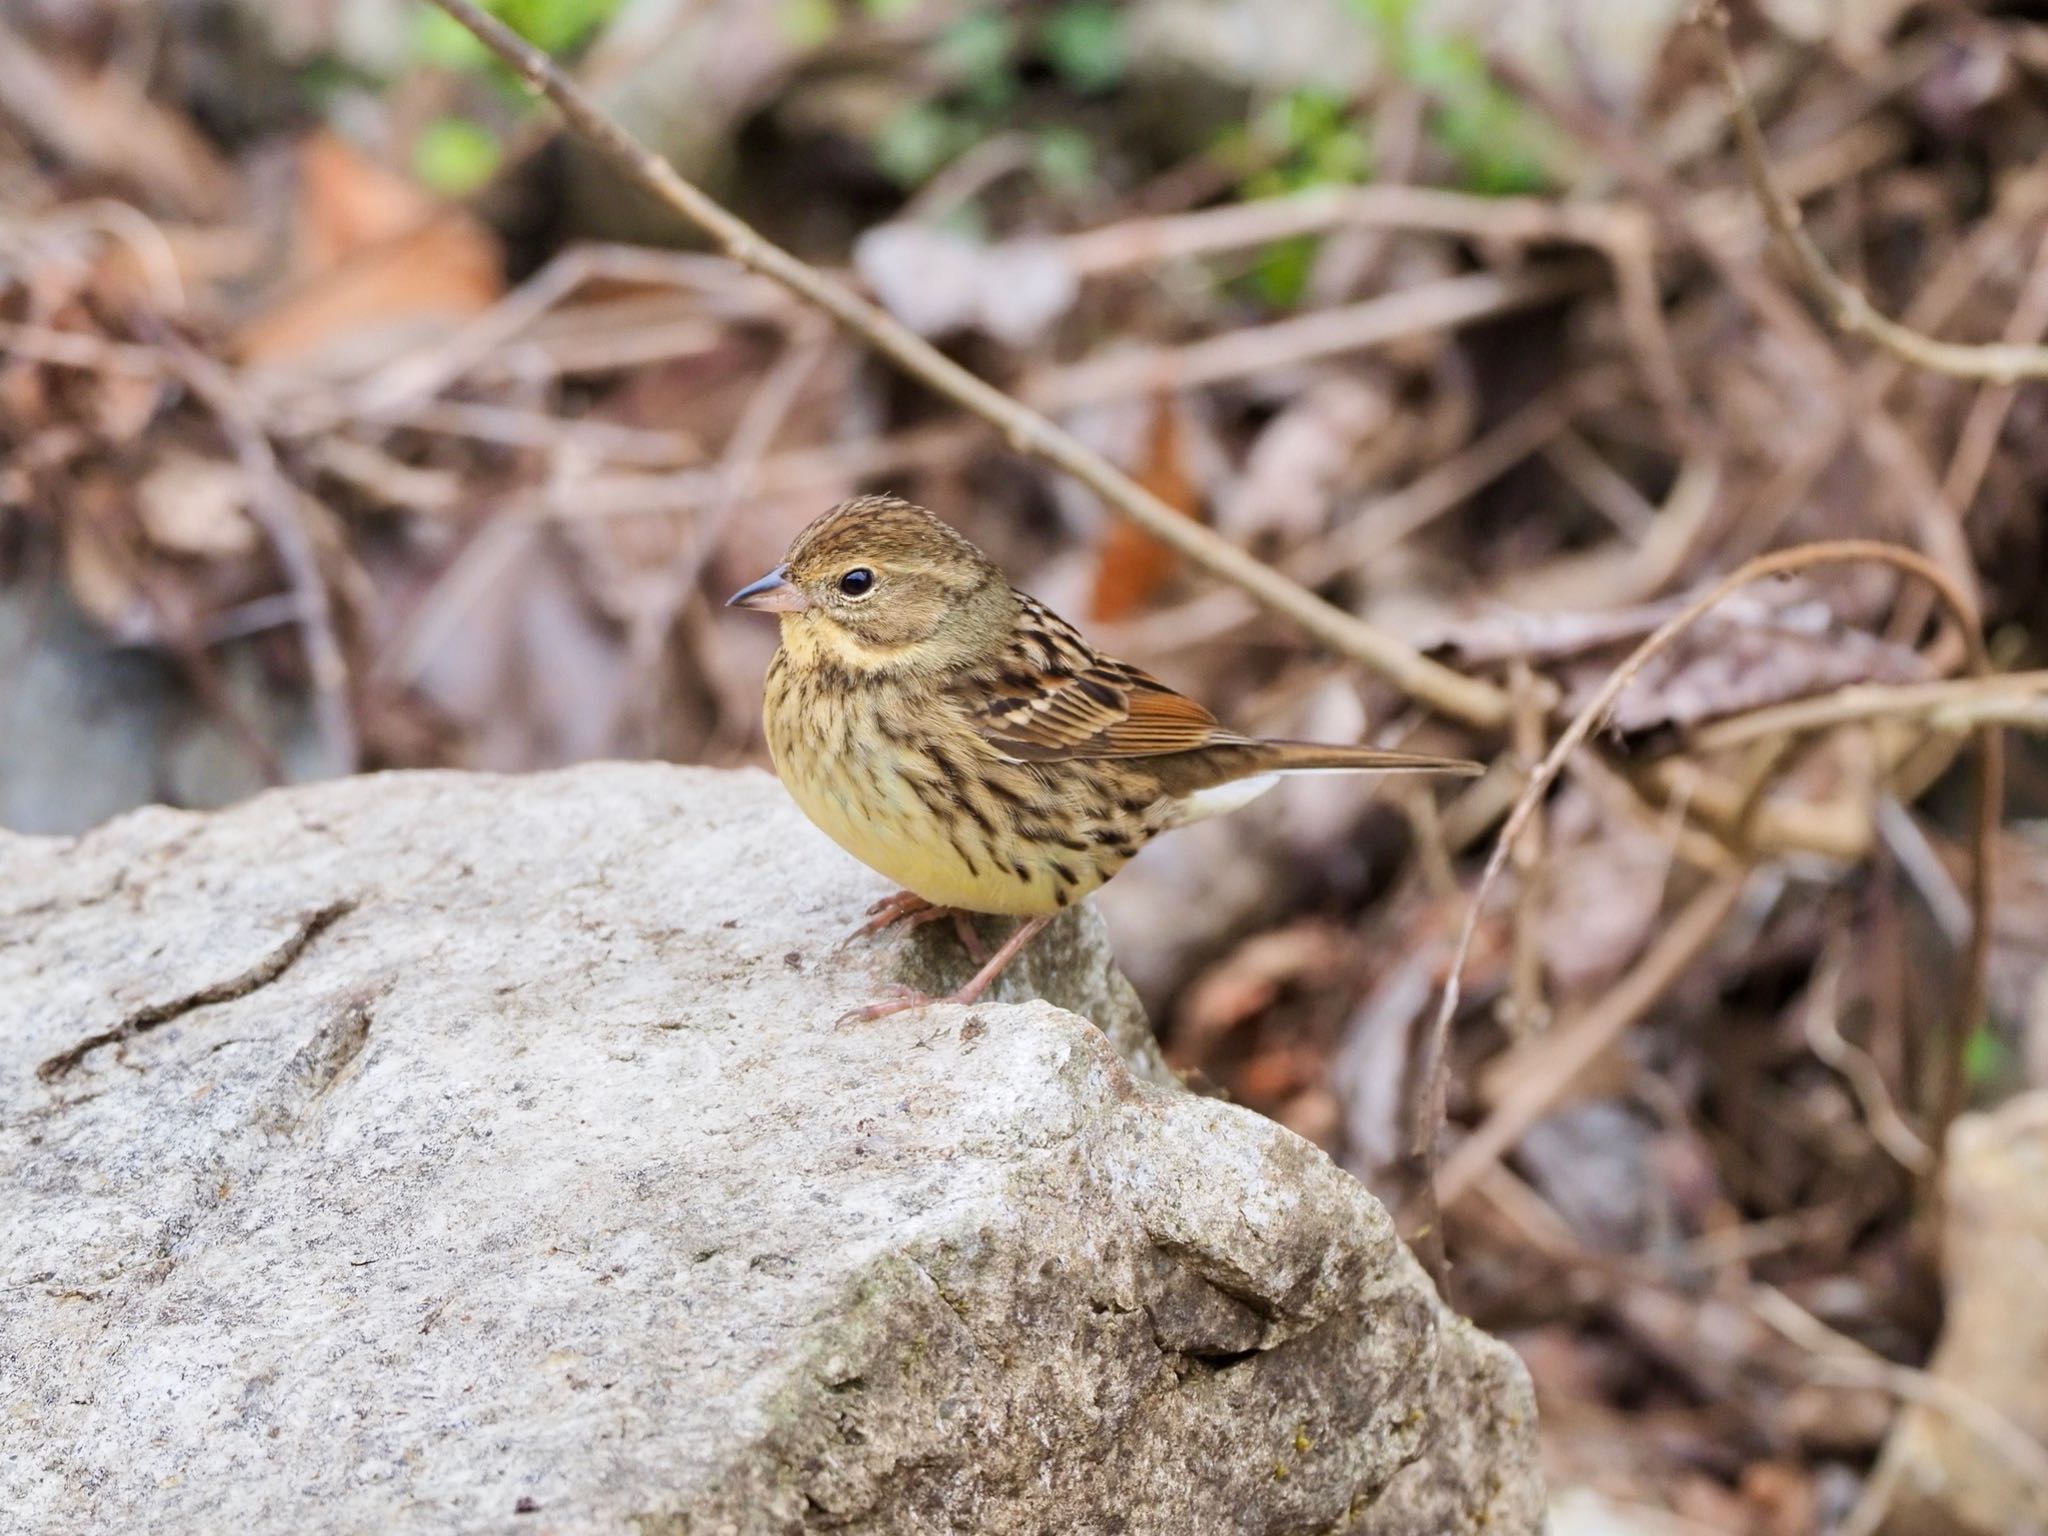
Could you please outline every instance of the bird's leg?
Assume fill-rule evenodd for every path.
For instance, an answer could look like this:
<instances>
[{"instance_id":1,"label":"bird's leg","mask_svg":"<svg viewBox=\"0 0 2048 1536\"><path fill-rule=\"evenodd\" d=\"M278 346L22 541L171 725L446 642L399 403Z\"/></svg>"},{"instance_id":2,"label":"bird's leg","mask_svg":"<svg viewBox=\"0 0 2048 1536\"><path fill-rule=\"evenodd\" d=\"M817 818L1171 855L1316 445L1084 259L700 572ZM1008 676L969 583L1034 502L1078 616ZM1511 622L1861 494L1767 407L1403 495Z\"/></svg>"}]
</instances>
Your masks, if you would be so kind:
<instances>
[{"instance_id":1,"label":"bird's leg","mask_svg":"<svg viewBox=\"0 0 2048 1536\"><path fill-rule=\"evenodd\" d=\"M970 957L978 964L985 963L988 957L988 952L973 924L973 915L962 908L947 909L951 914L957 939Z\"/></svg>"},{"instance_id":2,"label":"bird's leg","mask_svg":"<svg viewBox=\"0 0 2048 1536\"><path fill-rule=\"evenodd\" d=\"M942 1001L969 1005L978 1000L1031 940L1051 922L1053 913L1032 918L1021 924L968 982Z\"/></svg>"},{"instance_id":3,"label":"bird's leg","mask_svg":"<svg viewBox=\"0 0 2048 1536\"><path fill-rule=\"evenodd\" d=\"M976 1002L1031 940L1052 920L1052 914L1032 918L1021 924L971 979L953 993L937 998L900 988L893 998L849 1011L837 1021L841 1024L868 1021L903 1011L941 1004L970 1004Z\"/></svg>"}]
</instances>

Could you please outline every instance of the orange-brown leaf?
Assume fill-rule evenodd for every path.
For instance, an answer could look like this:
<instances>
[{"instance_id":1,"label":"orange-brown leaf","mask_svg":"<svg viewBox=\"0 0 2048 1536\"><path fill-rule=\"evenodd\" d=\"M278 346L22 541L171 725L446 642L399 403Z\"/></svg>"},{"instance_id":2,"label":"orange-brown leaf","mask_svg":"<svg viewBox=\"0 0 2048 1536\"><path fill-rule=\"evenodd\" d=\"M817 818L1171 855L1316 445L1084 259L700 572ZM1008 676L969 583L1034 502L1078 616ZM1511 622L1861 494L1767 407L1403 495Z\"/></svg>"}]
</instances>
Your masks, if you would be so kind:
<instances>
[{"instance_id":1,"label":"orange-brown leaf","mask_svg":"<svg viewBox=\"0 0 2048 1536\"><path fill-rule=\"evenodd\" d=\"M1118 518L1106 533L1100 548L1090 610L1093 620L1111 623L1128 617L1145 607L1171 577L1178 563L1173 551L1131 522ZM1197 516L1200 496L1186 465L1179 405L1171 395L1162 393L1154 401L1144 458L1133 476L1139 483L1184 516Z\"/></svg>"}]
</instances>

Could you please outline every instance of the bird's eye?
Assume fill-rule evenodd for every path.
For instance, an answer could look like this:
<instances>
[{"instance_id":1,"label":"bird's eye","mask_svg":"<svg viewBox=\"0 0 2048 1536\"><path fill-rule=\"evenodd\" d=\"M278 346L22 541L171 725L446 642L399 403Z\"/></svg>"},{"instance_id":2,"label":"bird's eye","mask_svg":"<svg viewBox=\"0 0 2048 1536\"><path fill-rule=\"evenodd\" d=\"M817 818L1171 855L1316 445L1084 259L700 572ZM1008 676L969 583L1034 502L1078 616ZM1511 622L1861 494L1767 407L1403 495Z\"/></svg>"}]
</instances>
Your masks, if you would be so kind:
<instances>
[{"instance_id":1,"label":"bird's eye","mask_svg":"<svg viewBox=\"0 0 2048 1536\"><path fill-rule=\"evenodd\" d=\"M838 586L841 593L847 596L856 598L864 596L873 588L875 578L872 571L866 568L852 568L839 577Z\"/></svg>"}]
</instances>

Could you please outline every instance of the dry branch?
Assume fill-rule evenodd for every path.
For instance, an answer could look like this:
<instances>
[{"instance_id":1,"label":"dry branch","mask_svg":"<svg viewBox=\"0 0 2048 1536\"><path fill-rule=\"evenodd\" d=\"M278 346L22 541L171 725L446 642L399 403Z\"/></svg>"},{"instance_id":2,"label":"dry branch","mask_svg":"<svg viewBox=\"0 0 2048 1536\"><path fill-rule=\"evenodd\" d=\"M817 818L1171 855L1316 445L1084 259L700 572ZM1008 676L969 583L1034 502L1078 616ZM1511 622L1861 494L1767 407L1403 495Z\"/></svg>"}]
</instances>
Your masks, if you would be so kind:
<instances>
[{"instance_id":1,"label":"dry branch","mask_svg":"<svg viewBox=\"0 0 2048 1536\"><path fill-rule=\"evenodd\" d=\"M1838 541L1783 550L1752 560L1722 579L1643 640L1613 671L1562 734L1526 784L1498 837L1467 909L1417 1072L1423 1090L1413 1096L1410 1156L1424 1174L1422 1192L1427 1203L1436 1200L1435 1156L1444 1119L1450 1026L1459 1002L1461 977L1487 897L1522 833L1567 760L1584 743L1645 665L1727 596L1756 581L1828 565L1874 560L1921 579L1935 590L1961 630L1974 674L1989 678L1991 667L1971 605L1940 566L1914 551L1873 541ZM1959 1107L1964 1080L1960 1052L1984 1007L1991 937L1992 844L1998 822L2003 781L2002 742L1996 727L1982 724L1974 730L1978 767L1971 890L1972 925L1964 988L1936 1087L1929 1140L1938 1146ZM1513 1143L1514 1136L1496 1136L1456 1160L1461 1189ZM1701 897L1689 911L1701 920L1728 909ZM1653 955L1663 954L1681 925L1673 925ZM1531 1121L1538 1106L1520 1105L1517 1114ZM1697 942L1704 945L1720 919L1717 915ZM1432 1230L1439 1225L1433 1208L1426 1216ZM1570 1079L1551 1080L1559 1092Z\"/></svg>"},{"instance_id":2,"label":"dry branch","mask_svg":"<svg viewBox=\"0 0 2048 1536\"><path fill-rule=\"evenodd\" d=\"M1728 14L1719 0L1708 0L1700 12L1729 96L1743 165L1771 228L1804 286L1843 333L1864 338L1911 365L1952 377L2008 384L2024 379L2048 378L2048 348L2011 344L1960 344L1932 338L1884 315L1857 286L1837 274L1805 230L1800 209L1781 186L1772 167L1764 134L1728 36Z\"/></svg>"},{"instance_id":3,"label":"dry branch","mask_svg":"<svg viewBox=\"0 0 2048 1536\"><path fill-rule=\"evenodd\" d=\"M249 512L270 541L291 592L313 693L316 719L332 771L350 774L359 766L360 756L347 658L336 632L333 607L312 535L300 507L301 491L286 477L268 436L243 401L232 376L215 359L169 334L164 343L167 358L196 395L213 411L249 483Z\"/></svg>"},{"instance_id":4,"label":"dry branch","mask_svg":"<svg viewBox=\"0 0 2048 1536\"><path fill-rule=\"evenodd\" d=\"M1481 727L1499 727L1511 713L1507 691L1434 662L1396 637L1322 599L1153 495L1071 434L957 364L852 290L774 245L678 173L610 117L547 56L468 0L433 0L557 108L573 128L668 207L711 237L733 262L773 280L809 302L942 396L1000 428L1011 448L1065 471L1163 544L1291 620L1320 642L1378 674L1412 697L1448 715Z\"/></svg>"},{"instance_id":5,"label":"dry branch","mask_svg":"<svg viewBox=\"0 0 2048 1536\"><path fill-rule=\"evenodd\" d=\"M1825 694L1766 707L1707 725L1692 735L1691 746L1702 752L1716 751L1772 736L1823 729L1838 725L1883 720L1918 722L1925 730L1956 734L1989 724L2048 732L2048 670L1995 676L1898 685L1862 684Z\"/></svg>"}]
</instances>

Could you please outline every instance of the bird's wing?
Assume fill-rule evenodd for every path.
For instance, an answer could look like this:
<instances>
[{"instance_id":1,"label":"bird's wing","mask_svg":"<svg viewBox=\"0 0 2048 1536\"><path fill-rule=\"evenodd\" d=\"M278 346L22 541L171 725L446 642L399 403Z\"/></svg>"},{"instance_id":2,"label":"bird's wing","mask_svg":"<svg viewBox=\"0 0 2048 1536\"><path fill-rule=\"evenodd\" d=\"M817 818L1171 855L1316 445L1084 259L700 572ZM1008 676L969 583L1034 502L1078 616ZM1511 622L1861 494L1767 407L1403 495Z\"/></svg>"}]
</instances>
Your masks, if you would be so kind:
<instances>
[{"instance_id":1,"label":"bird's wing","mask_svg":"<svg viewBox=\"0 0 2048 1536\"><path fill-rule=\"evenodd\" d=\"M995 663L962 679L953 692L972 724L1003 756L1024 762L1161 755L1244 738L1223 729L1207 709L1133 666L1098 654L1069 624L1028 597L1011 636Z\"/></svg>"}]
</instances>

